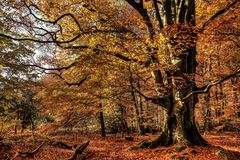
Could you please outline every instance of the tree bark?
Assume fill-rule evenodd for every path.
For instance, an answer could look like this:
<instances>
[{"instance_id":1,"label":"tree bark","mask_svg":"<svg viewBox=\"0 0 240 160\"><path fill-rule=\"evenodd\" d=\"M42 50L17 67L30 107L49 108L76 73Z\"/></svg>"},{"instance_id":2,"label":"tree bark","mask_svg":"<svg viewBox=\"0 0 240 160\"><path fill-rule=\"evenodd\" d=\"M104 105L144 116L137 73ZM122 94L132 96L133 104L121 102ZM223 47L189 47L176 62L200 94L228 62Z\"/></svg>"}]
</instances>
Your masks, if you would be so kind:
<instances>
[{"instance_id":1,"label":"tree bark","mask_svg":"<svg viewBox=\"0 0 240 160\"><path fill-rule=\"evenodd\" d=\"M162 103L164 109L164 119L162 129L162 131L158 137L152 141L148 142L144 142L139 146L144 148L147 147L152 148L156 147L160 145L166 146L174 144L179 143L187 145L200 145L202 146L207 145L207 142L203 139L198 130L195 123L195 118L194 113L195 105L197 102L197 96L192 96L185 101L180 100L193 91L195 87L194 81L190 81L184 80L184 74L194 74L196 69L196 63L195 58L196 52L195 47L191 47L185 55L187 56L176 57L184 62L172 75L171 89L171 93L167 99L165 99L165 103Z\"/></svg>"}]
</instances>

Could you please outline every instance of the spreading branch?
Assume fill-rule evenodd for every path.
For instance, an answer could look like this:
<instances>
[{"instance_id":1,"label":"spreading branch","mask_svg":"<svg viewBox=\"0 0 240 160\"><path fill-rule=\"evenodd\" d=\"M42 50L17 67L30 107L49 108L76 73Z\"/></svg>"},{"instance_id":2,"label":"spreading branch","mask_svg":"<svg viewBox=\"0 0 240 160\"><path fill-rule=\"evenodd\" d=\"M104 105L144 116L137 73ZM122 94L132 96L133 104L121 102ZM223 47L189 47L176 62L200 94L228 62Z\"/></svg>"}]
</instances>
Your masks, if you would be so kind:
<instances>
[{"instance_id":1,"label":"spreading branch","mask_svg":"<svg viewBox=\"0 0 240 160\"><path fill-rule=\"evenodd\" d=\"M202 26L201 32L204 31L204 30L207 26L221 15L228 11L229 10L235 5L240 2L239 0L235 0L235 1L229 4L224 8L218 11L205 22Z\"/></svg>"},{"instance_id":2,"label":"spreading branch","mask_svg":"<svg viewBox=\"0 0 240 160\"><path fill-rule=\"evenodd\" d=\"M42 73L55 75L57 76L64 81L65 84L69 86L77 86L79 87L86 79L87 81L87 77L85 77L79 81L77 82L69 82L62 76L63 72L60 72L66 70L67 70L74 66L74 64L75 66L77 62L75 62L69 65L70 66L60 67L48 68L40 66L36 64L29 64L24 66L26 66L39 68L40 69L44 71ZM54 72L45 72L48 71L58 71L58 73Z\"/></svg>"},{"instance_id":3,"label":"spreading branch","mask_svg":"<svg viewBox=\"0 0 240 160\"><path fill-rule=\"evenodd\" d=\"M55 20L54 21L46 20L42 19L35 15L31 8L32 7L36 8L38 10L40 9L35 7L37 6L33 5L35 6L31 5L28 5L25 0L22 0L22 1L27 8L30 14L36 19L42 22L53 24L56 24L61 20L66 17L68 17L72 18L77 25L79 30L81 30L81 29L80 25L78 21L73 14L69 13L64 14L59 17Z\"/></svg>"},{"instance_id":4,"label":"spreading branch","mask_svg":"<svg viewBox=\"0 0 240 160\"><path fill-rule=\"evenodd\" d=\"M200 94L207 93L212 87L221 83L232 78L232 77L239 76L240 72L240 69L237 70L237 71L233 73L228 75L220 80L212 82L202 87L197 89L197 90L190 93L188 95L181 99L183 101L185 101L192 96L196 94Z\"/></svg>"},{"instance_id":5,"label":"spreading branch","mask_svg":"<svg viewBox=\"0 0 240 160\"><path fill-rule=\"evenodd\" d=\"M12 40L19 41L30 41L38 43L45 43L47 44L54 43L61 47L66 48L77 48L86 49L90 47L86 46L71 46L73 45L65 46L60 46L63 44L68 44L75 41L84 35L95 34L102 33L106 34L117 33L128 33L133 35L136 36L136 33L133 32L124 27L119 27L113 26L113 29L104 30L98 29L95 27L85 30L82 29L80 24L77 19L73 14L69 13L67 13L63 14L54 20L52 21L43 19L37 16L32 9L33 6L36 10L40 10L34 5L27 4L26 0L22 0L22 1L24 5L28 10L30 15L31 15L37 20L40 22L46 23L54 25L58 25L59 29L59 30L55 32L46 30L46 29L40 27L36 27L29 25L25 24L22 22L15 22L29 28L30 27L32 28L35 33L36 36L45 37L43 36L50 35L50 38L47 38L46 40L34 37L17 37L10 35L2 33L0 33L0 37L4 37ZM76 35L66 40L58 40L57 37L57 33L60 31L62 34L62 28L60 24L58 24L59 21L68 17L70 17L74 22L77 26L78 30ZM40 34L35 31L34 30L40 30L45 32L44 34ZM8 17L5 18L9 19ZM13 21L15 20L10 20Z\"/></svg>"},{"instance_id":6,"label":"spreading branch","mask_svg":"<svg viewBox=\"0 0 240 160\"><path fill-rule=\"evenodd\" d=\"M71 86L78 86L78 87L84 82L87 80L87 77L85 77L79 81L77 82L70 82L66 81L66 79L65 78L60 75L62 74L56 74L57 76L63 80L66 85Z\"/></svg>"},{"instance_id":7,"label":"spreading branch","mask_svg":"<svg viewBox=\"0 0 240 160\"><path fill-rule=\"evenodd\" d=\"M95 30L83 31L79 32L77 35L67 40L60 41L53 37L57 37L55 36L51 36L52 39L50 40L43 40L35 38L27 37L13 37L13 36L1 33L0 34L1 37L4 37L12 40L19 41L30 41L38 43L42 43L49 44L54 43L60 46L60 44L67 44L75 41L81 37L81 36L85 35L101 33L107 34L112 33L129 33L134 34L133 32L126 30L113 29L111 30L105 30L93 29ZM74 46L64 47L67 48L82 48L87 49L88 47L89 46L85 46L81 45L82 46Z\"/></svg>"},{"instance_id":8,"label":"spreading branch","mask_svg":"<svg viewBox=\"0 0 240 160\"><path fill-rule=\"evenodd\" d=\"M155 104L161 104L163 108L165 107L164 103L168 97L168 95L164 95L163 97L157 96L153 97L149 97L145 95L140 91L132 84L131 86L134 92L135 91L136 92L141 96L147 101L150 101Z\"/></svg>"},{"instance_id":9,"label":"spreading branch","mask_svg":"<svg viewBox=\"0 0 240 160\"><path fill-rule=\"evenodd\" d=\"M149 97L145 95L140 91L133 86L134 91L136 92L141 96L147 101L150 101L154 104L158 104L159 106L159 104L164 108L166 108L164 104L167 99L168 97L169 99L169 95L164 95L163 97L157 96L153 97Z\"/></svg>"}]
</instances>

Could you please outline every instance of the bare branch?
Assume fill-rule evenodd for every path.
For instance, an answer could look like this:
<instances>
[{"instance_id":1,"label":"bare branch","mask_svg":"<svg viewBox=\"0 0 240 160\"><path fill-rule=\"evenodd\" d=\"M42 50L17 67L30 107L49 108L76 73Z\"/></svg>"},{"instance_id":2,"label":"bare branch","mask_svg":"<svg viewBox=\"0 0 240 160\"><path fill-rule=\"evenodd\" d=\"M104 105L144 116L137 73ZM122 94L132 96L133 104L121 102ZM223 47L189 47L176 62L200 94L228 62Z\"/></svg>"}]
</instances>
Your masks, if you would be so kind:
<instances>
[{"instance_id":1,"label":"bare branch","mask_svg":"<svg viewBox=\"0 0 240 160\"><path fill-rule=\"evenodd\" d=\"M192 92L188 94L188 95L181 99L183 101L185 101L192 96L196 94L198 94L207 93L212 87L225 81L232 78L232 77L239 76L240 72L240 69L237 70L237 71L233 73L228 75L220 80L212 82L200 88L198 88L198 90Z\"/></svg>"},{"instance_id":2,"label":"bare branch","mask_svg":"<svg viewBox=\"0 0 240 160\"><path fill-rule=\"evenodd\" d=\"M27 38L21 37L23 38L12 37L12 36L1 33L0 32L0 36L3 37L13 40L18 41L30 41L40 43L55 43L55 41L53 40L43 40L37 39L26 37Z\"/></svg>"},{"instance_id":3,"label":"bare branch","mask_svg":"<svg viewBox=\"0 0 240 160\"><path fill-rule=\"evenodd\" d=\"M53 40L42 40L28 37L24 38L26 37L19 37L21 38L16 37L12 37L12 36L1 33L0 32L0 36L10 39L18 41L30 41L40 43L55 43L59 45L60 47L60 44L66 44L72 42L73 42L82 36L85 35L96 33L129 33L134 34L133 32L126 30L121 29L120 31L120 29L106 30L102 30L94 29L96 30L92 30L81 32L72 38L67 40L61 41L56 40L56 38L52 39ZM83 47L87 48L86 46L80 46L79 49L80 47L83 48ZM71 46L68 47L71 48ZM51 37L53 38L53 36Z\"/></svg>"},{"instance_id":4,"label":"bare branch","mask_svg":"<svg viewBox=\"0 0 240 160\"><path fill-rule=\"evenodd\" d=\"M79 87L86 79L87 81L87 77L85 77L78 82L72 83L65 80L62 76L58 74L57 76L64 80L65 84L67 84L69 86L78 86Z\"/></svg>"},{"instance_id":5,"label":"bare branch","mask_svg":"<svg viewBox=\"0 0 240 160\"><path fill-rule=\"evenodd\" d=\"M34 7L39 10L40 9L35 7L37 6L29 5L27 4L25 0L22 1L29 11L32 16L36 19L42 22L53 24L57 24L60 20L66 17L71 17L77 25L80 31L81 29L80 25L79 23L73 14L69 13L64 14L59 17L55 20L54 21L46 20L40 18L36 16L33 12L31 8L31 6Z\"/></svg>"},{"instance_id":6,"label":"bare branch","mask_svg":"<svg viewBox=\"0 0 240 160\"><path fill-rule=\"evenodd\" d=\"M152 100L156 100L154 98L150 97L148 97L141 92L137 89L136 88L133 84L132 87L134 90L135 91L144 98L145 98L146 101Z\"/></svg>"},{"instance_id":7,"label":"bare branch","mask_svg":"<svg viewBox=\"0 0 240 160\"><path fill-rule=\"evenodd\" d=\"M130 93L131 91L133 95L133 92L136 92L141 96L147 101L151 101L152 103L160 105L164 108L165 108L164 102L165 103L167 98L169 98L167 94L167 96L161 96L163 97L157 96L153 97L149 97L145 95L134 86L132 77L132 73L130 67L128 68L130 69L128 69L130 73L130 82L131 86Z\"/></svg>"},{"instance_id":8,"label":"bare branch","mask_svg":"<svg viewBox=\"0 0 240 160\"><path fill-rule=\"evenodd\" d=\"M129 62L130 61L136 62L139 60L135 59L132 59L125 56L119 53L114 53L114 56L122 60Z\"/></svg>"},{"instance_id":9,"label":"bare branch","mask_svg":"<svg viewBox=\"0 0 240 160\"><path fill-rule=\"evenodd\" d=\"M45 29L40 27L36 27L22 23L23 22L18 22L14 20L10 20L12 21L25 26L29 28L33 27L32 28L35 33L34 29L40 30L46 32L43 34L35 34L38 36L42 36L42 37L48 34L52 38L50 38L47 40L39 39L35 37L13 37L13 36L2 33L0 33L0 36L10 39L18 41L30 41L40 43L56 43L59 47L61 43L62 44L65 44L76 41L79 38L83 35L87 35L96 33L129 33L135 36L136 36L136 33L133 32L124 27L114 27L113 25L113 29L107 30L101 30L96 28L90 28L89 30L83 31L78 21L74 15L70 13L67 13L62 15L56 19L52 21L50 20L46 20L42 19L35 15L31 8L32 7L36 8L38 10L40 9L35 6L36 5L28 5L25 0L22 0L22 1L29 11L30 16L31 15L37 20L41 22L47 23L55 25L56 24L61 20L67 17L70 17L78 27L78 34L69 39L65 40L61 40L63 41L57 39L57 34L59 31L59 30L55 32L49 31L48 31ZM61 25L57 24L60 29L61 32L62 30L62 29ZM77 48L83 48L87 46L85 46L81 46ZM66 48L70 48L73 46L68 46L70 47L66 47ZM6 17L4 17L8 19L10 18ZM75 48L77 47L72 47Z\"/></svg>"},{"instance_id":10,"label":"bare branch","mask_svg":"<svg viewBox=\"0 0 240 160\"><path fill-rule=\"evenodd\" d=\"M64 81L65 84L69 86L77 86L79 87L87 78L87 76L80 80L81 81L75 82L68 82L62 75L63 72L59 73L61 74L54 72L45 72L48 71L59 71L59 72L63 70L67 70L74 66L74 64L75 66L77 62L75 62L73 63L68 66L64 67L60 67L48 68L44 67L34 64L24 65L26 66L39 68L40 69L44 71L42 73L55 75Z\"/></svg>"},{"instance_id":11,"label":"bare branch","mask_svg":"<svg viewBox=\"0 0 240 160\"><path fill-rule=\"evenodd\" d=\"M64 83L69 86L75 86L79 87L83 82L87 80L87 76L80 80L81 81L75 82L68 82L62 75L62 73L58 74L60 73L52 72L46 72L44 71L43 73L57 76L59 78L62 80L63 80Z\"/></svg>"},{"instance_id":12,"label":"bare branch","mask_svg":"<svg viewBox=\"0 0 240 160\"><path fill-rule=\"evenodd\" d=\"M24 65L30 67L35 67L43 70L47 70L51 71L55 70L59 71L63 70L67 70L74 66L74 64L75 66L77 62L75 62L69 65L70 66L61 67L49 68L43 67L39 65L35 64L30 64Z\"/></svg>"}]
</instances>

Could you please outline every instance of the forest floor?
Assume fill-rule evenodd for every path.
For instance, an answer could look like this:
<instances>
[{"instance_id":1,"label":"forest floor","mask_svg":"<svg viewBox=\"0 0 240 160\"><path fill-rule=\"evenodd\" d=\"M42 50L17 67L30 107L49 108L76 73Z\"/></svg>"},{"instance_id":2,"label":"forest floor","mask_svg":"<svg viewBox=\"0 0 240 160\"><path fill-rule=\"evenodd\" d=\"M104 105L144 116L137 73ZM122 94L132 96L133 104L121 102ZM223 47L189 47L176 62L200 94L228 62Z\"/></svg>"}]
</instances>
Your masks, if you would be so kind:
<instances>
[{"instance_id":1,"label":"forest floor","mask_svg":"<svg viewBox=\"0 0 240 160\"><path fill-rule=\"evenodd\" d=\"M136 145L140 142L144 140L148 140L154 138L156 135L149 134L151 135L142 136L132 135L134 138L132 142L127 140L119 134L109 135L103 139L98 135L80 135L76 133L60 133L45 137L44 139L48 138L56 142L61 141L68 145L82 144L87 141L91 141L90 142L89 146L84 150L83 154L78 156L77 159L84 159L84 155L88 155L88 153L93 153L88 160L166 160L170 159L187 160L185 159L192 160L240 160L240 133L219 133L215 134L211 133L204 136L212 146L208 147L201 147L195 146L193 150L193 148L182 148L181 151L177 150L177 146L164 147L160 147L153 149L135 149L131 150L130 147ZM37 136L34 138L29 134L23 134L25 135L11 136L1 142L0 140L0 160L6 160L10 159L19 160L28 160L32 159L39 160L67 160L73 154L72 150L55 147L51 145L47 144L42 145L36 153L32 155L22 158L20 156L16 156L16 153L23 152L27 152L32 151L38 147L41 143L40 139L43 139L43 137Z\"/></svg>"}]
</instances>

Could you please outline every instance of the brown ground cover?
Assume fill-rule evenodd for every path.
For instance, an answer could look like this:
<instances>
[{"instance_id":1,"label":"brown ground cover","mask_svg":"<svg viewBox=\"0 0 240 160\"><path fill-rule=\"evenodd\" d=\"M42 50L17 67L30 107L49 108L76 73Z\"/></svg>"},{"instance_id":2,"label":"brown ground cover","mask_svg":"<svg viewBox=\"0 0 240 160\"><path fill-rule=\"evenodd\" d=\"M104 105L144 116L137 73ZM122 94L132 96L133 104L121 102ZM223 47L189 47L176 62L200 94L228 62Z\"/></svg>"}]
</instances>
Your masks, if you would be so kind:
<instances>
[{"instance_id":1,"label":"brown ground cover","mask_svg":"<svg viewBox=\"0 0 240 160\"><path fill-rule=\"evenodd\" d=\"M11 136L7 139L0 143L0 160L6 160L11 159L15 156L17 152L22 151L31 151L41 144L44 139L49 138L53 141L59 142L60 141L70 146L78 144L82 144L89 140L90 144L89 145L82 155L78 155L77 159L83 159L84 155L91 153L93 153L89 160L167 160L174 159L183 160L187 159L196 160L240 160L240 133L228 133L208 134L204 136L208 141L212 145L208 147L197 147L192 148L188 147L179 148L179 146L161 147L153 149L136 149L130 150L131 146L135 146L140 142L144 140L148 140L154 137L154 135L141 136L133 135L134 139L133 141L128 141L119 134L115 135L109 135L105 138L102 138L98 135L88 135L88 136L76 134L67 134L58 134L46 137L36 136L34 140L30 135L20 136ZM46 143L34 154L25 158L21 158L20 156L15 157L14 160L19 160L23 159L28 160L34 159L37 160L66 160L71 156L73 152L72 150L56 147Z\"/></svg>"}]
</instances>

